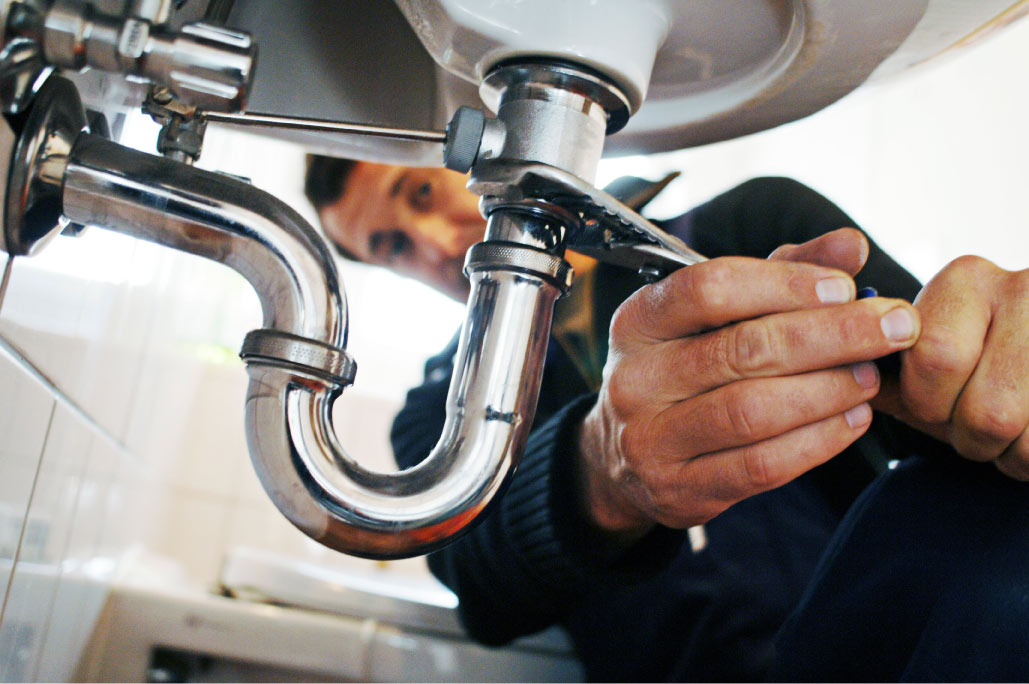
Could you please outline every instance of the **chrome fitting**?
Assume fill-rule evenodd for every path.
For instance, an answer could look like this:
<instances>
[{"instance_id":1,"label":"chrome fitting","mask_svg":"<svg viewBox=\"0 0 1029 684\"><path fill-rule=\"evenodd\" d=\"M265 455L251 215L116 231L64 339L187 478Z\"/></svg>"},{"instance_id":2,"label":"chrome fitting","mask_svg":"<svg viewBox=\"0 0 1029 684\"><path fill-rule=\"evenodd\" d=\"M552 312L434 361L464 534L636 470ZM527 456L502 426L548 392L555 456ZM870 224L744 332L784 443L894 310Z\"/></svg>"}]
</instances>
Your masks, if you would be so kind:
<instances>
[{"instance_id":1,"label":"chrome fitting","mask_svg":"<svg viewBox=\"0 0 1029 684\"><path fill-rule=\"evenodd\" d=\"M487 75L480 88L480 96L505 125L507 133L500 158L505 160L544 163L569 172L588 182L593 183L606 135L618 131L627 121L631 110L628 98L610 82L584 68L557 62L536 61L502 64Z\"/></svg>"},{"instance_id":2,"label":"chrome fitting","mask_svg":"<svg viewBox=\"0 0 1029 684\"><path fill-rule=\"evenodd\" d=\"M89 125L76 87L68 80L53 74L44 83L30 108L21 134L18 138L8 172L0 249L12 255L27 255L60 231L68 223L62 216L63 178L74 142Z\"/></svg>"},{"instance_id":3,"label":"chrome fitting","mask_svg":"<svg viewBox=\"0 0 1029 684\"><path fill-rule=\"evenodd\" d=\"M352 385L356 374L357 364L345 350L331 346L320 341L273 329L258 329L249 332L245 338L239 355L248 364L263 364L277 366L293 372L309 374L343 387Z\"/></svg>"},{"instance_id":4,"label":"chrome fitting","mask_svg":"<svg viewBox=\"0 0 1029 684\"><path fill-rule=\"evenodd\" d=\"M573 270L570 264L562 258L537 249L513 243L491 241L475 244L468 250L464 266L465 274L469 276L478 271L514 271L541 278L555 285L564 295L571 288L573 274Z\"/></svg>"},{"instance_id":5,"label":"chrome fitting","mask_svg":"<svg viewBox=\"0 0 1029 684\"><path fill-rule=\"evenodd\" d=\"M143 78L168 87L177 97L194 107L215 111L241 111L244 107L249 93L256 57L256 48L249 35L201 23L186 24L176 32L138 17L113 17L94 13L89 6L72 0L56 0L42 20L41 42L47 63L76 70L89 67Z\"/></svg>"},{"instance_id":6,"label":"chrome fitting","mask_svg":"<svg viewBox=\"0 0 1029 684\"><path fill-rule=\"evenodd\" d=\"M0 108L4 113L19 114L27 108L49 73L49 68L45 63L38 43L28 38L17 37L7 41L0 52Z\"/></svg>"},{"instance_id":7,"label":"chrome fitting","mask_svg":"<svg viewBox=\"0 0 1029 684\"><path fill-rule=\"evenodd\" d=\"M583 111L599 107L606 121L605 132L609 135L621 130L626 124L632 112L628 97L609 80L582 66L554 60L540 60L528 62L517 61L499 64L486 76L480 88L480 96L490 109L497 111L508 101L522 99L537 99L557 101L560 93L583 98L585 107Z\"/></svg>"}]
</instances>

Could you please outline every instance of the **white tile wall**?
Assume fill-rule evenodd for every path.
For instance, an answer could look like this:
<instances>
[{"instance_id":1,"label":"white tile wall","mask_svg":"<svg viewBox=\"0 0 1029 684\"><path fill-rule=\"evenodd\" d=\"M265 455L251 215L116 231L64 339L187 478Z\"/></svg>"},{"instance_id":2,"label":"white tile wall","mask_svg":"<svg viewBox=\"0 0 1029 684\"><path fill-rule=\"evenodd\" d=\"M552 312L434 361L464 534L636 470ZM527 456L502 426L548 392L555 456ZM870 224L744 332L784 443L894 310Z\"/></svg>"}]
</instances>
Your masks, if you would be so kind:
<instances>
[{"instance_id":1,"label":"white tile wall","mask_svg":"<svg viewBox=\"0 0 1029 684\"><path fill-rule=\"evenodd\" d=\"M0 579L4 606L0 624L0 681L70 679L106 596L105 583L126 553L136 548L171 559L183 572L183 581L201 590L214 584L225 551L239 544L329 563L370 565L385 573L390 566L342 557L307 539L276 511L257 482L246 449L242 420L247 377L236 351L246 331L261 324L257 300L243 280L223 267L93 228L80 238L59 238L36 258L16 259L0 315L0 339L15 350L16 357L0 356L0 493ZM373 394L366 404L351 392L339 418L356 454L373 450L373 466L391 468L386 432L395 403ZM425 572L424 565L398 564L402 573ZM35 368L48 382L35 379L25 368ZM368 436L367 426L375 425L379 435Z\"/></svg>"},{"instance_id":2,"label":"white tile wall","mask_svg":"<svg viewBox=\"0 0 1029 684\"><path fill-rule=\"evenodd\" d=\"M34 679L41 681L69 681L84 653L94 625L103 606L109 590L107 583L116 569L117 560L129 545L119 532L117 521L126 513L119 509L119 503L124 500L123 491L132 481L125 476L131 472L134 458L109 440L91 430L78 418L79 432L89 435L89 452L79 454L85 460L67 541L59 566L59 578L47 631L40 650L44 657L40 658ZM132 513L139 516L143 511L137 510Z\"/></svg>"},{"instance_id":3,"label":"white tile wall","mask_svg":"<svg viewBox=\"0 0 1029 684\"><path fill-rule=\"evenodd\" d=\"M9 681L34 680L43 651L42 646L52 620L60 617L66 606L55 604L62 571L62 562L68 549L83 473L93 439L91 431L62 405L58 403L40 463L38 476L29 507L26 529L11 581L10 594L0 626L0 643L18 643L17 656L1 666L8 669L0 678Z\"/></svg>"},{"instance_id":4,"label":"white tile wall","mask_svg":"<svg viewBox=\"0 0 1029 684\"><path fill-rule=\"evenodd\" d=\"M242 279L221 266L93 228L80 238L59 238L37 257L16 260L0 315L0 339L23 357L0 364L0 427L8 437L0 447L0 575L6 603L0 625L0 680L69 679L104 599L103 578L131 548L138 548L170 559L181 568L186 582L202 589L214 584L225 551L241 544L329 564L370 566L379 572L425 573L424 563L383 564L340 556L307 539L276 511L257 482L246 449L242 420L247 376L235 352L246 331L261 324L256 298ZM392 469L386 434L397 400L350 390L337 413L345 445L375 468ZM35 368L50 384L35 380L24 368Z\"/></svg>"},{"instance_id":5,"label":"white tile wall","mask_svg":"<svg viewBox=\"0 0 1029 684\"><path fill-rule=\"evenodd\" d=\"M47 535L39 522L28 520L28 510L54 408L54 399L42 384L28 374L7 355L0 351L0 432L4 437L0 442L0 630L6 621L9 600L13 593L12 578L20 547L29 556L40 554L42 544ZM14 643L0 637L0 670L6 667L3 663L15 663L18 658ZM0 679L6 678L0 671Z\"/></svg>"}]
</instances>

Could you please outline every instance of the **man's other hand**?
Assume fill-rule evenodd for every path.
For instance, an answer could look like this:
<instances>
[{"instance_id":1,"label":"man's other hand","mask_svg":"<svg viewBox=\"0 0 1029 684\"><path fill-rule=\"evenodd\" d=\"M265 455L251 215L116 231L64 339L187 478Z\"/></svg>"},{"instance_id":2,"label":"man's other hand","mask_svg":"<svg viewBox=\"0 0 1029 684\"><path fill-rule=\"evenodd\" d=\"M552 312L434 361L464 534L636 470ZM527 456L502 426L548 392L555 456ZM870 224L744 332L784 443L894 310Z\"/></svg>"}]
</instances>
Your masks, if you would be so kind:
<instances>
[{"instance_id":1,"label":"man's other hand","mask_svg":"<svg viewBox=\"0 0 1029 684\"><path fill-rule=\"evenodd\" d=\"M979 461L992 461L1003 473L1020 480L1029 480L1029 269L1011 273L980 257L964 256L950 263L922 289L914 304L922 319L922 333L917 343L903 354L899 382L887 378L882 397L875 406L952 445L964 457Z\"/></svg>"}]
</instances>

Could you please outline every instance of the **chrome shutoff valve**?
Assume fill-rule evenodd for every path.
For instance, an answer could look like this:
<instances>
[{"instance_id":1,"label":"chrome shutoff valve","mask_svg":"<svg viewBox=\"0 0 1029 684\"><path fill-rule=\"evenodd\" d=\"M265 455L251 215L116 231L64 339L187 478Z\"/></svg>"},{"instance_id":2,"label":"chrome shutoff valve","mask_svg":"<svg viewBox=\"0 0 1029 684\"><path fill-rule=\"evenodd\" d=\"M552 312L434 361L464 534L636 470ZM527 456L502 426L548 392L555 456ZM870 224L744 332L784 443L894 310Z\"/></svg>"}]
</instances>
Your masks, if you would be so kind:
<instances>
[{"instance_id":1,"label":"chrome shutoff valve","mask_svg":"<svg viewBox=\"0 0 1029 684\"><path fill-rule=\"evenodd\" d=\"M176 30L152 22L150 18L137 16L110 16L99 13L89 4L72 0L57 0L48 6L38 7L33 4L22 2L12 4L8 30L39 42L46 64L80 71L86 67L142 78L166 87L181 101L199 109L219 111L240 111L245 108L256 60L256 48L249 35L204 23L187 24Z\"/></svg>"}]
</instances>

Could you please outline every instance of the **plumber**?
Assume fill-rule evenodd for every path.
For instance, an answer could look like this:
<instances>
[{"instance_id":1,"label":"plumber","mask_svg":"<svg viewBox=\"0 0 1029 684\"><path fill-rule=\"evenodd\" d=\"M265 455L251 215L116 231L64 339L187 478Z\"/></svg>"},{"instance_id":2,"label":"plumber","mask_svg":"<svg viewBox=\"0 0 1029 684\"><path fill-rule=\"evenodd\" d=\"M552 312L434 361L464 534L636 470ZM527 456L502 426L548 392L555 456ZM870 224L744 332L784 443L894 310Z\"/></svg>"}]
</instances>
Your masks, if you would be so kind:
<instances>
[{"instance_id":1,"label":"plumber","mask_svg":"<svg viewBox=\"0 0 1029 684\"><path fill-rule=\"evenodd\" d=\"M1023 679L1029 675L1029 651L1018 641L1029 621L1029 603L1009 600L1029 559L1026 536L1029 456L1029 270L1009 272L979 257L960 257L923 287L860 231L839 208L810 189L787 179L765 178L744 183L662 226L711 259L648 285L632 272L571 254L576 287L558 303L535 424L518 473L504 496L467 535L429 558L430 569L459 595L461 617L471 637L495 646L558 623L568 632L591 680L900 679ZM485 224L462 176L450 171L311 157L305 187L325 231L345 256L407 274L463 301L469 289L461 268L467 248L482 239ZM396 461L405 469L424 459L440 435L456 341L427 363L424 384L411 390L391 432ZM856 298L864 286L875 286L881 296Z\"/></svg>"}]
</instances>

